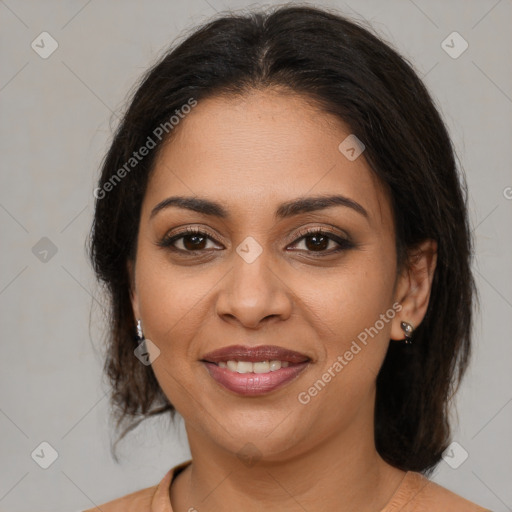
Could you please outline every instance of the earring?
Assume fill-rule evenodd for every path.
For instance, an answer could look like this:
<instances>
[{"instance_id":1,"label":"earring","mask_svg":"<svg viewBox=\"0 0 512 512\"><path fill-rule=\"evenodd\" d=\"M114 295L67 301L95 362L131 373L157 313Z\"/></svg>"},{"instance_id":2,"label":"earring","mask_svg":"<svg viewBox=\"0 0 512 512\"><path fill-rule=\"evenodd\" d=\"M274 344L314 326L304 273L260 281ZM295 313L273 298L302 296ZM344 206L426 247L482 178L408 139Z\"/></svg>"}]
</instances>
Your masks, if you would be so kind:
<instances>
[{"instance_id":1,"label":"earring","mask_svg":"<svg viewBox=\"0 0 512 512\"><path fill-rule=\"evenodd\" d=\"M137 336L138 341L142 341L144 339L144 335L142 330L141 321L142 320L138 319L136 324Z\"/></svg>"},{"instance_id":2,"label":"earring","mask_svg":"<svg viewBox=\"0 0 512 512\"><path fill-rule=\"evenodd\" d=\"M413 326L409 323L405 322L402 321L400 325L401 329L404 331L405 335L405 340L404 340L406 344L411 344L412 342L412 334L414 330Z\"/></svg>"}]
</instances>

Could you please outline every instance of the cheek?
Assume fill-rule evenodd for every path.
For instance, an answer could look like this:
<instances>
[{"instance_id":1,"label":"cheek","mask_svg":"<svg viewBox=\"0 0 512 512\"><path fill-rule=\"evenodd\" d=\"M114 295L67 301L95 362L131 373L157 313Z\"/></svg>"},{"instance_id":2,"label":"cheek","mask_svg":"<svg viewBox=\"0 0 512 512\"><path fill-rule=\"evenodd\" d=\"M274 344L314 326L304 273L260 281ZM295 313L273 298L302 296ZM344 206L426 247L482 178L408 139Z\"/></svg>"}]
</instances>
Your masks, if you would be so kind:
<instances>
[{"instance_id":1,"label":"cheek","mask_svg":"<svg viewBox=\"0 0 512 512\"><path fill-rule=\"evenodd\" d=\"M332 365L341 356L350 363L347 367L364 368L364 373L376 376L386 352L390 336L391 322L396 313L396 308L392 308L393 300L394 268L393 262L375 258L372 253L367 253L358 258L358 264L350 267L350 270L342 270L325 282L321 290L317 288L316 297L309 302L309 307L314 309L314 315L317 319L319 337L323 340L325 360L321 361L324 368ZM348 374L353 372L343 372Z\"/></svg>"},{"instance_id":2,"label":"cheek","mask_svg":"<svg viewBox=\"0 0 512 512\"><path fill-rule=\"evenodd\" d=\"M205 291L195 279L186 279L169 265L149 254L145 255L142 250L139 262L144 262L141 266L136 268L136 282L140 313L143 320L145 337L155 343L160 351L158 357L153 361L152 368L155 376L165 395L177 410L189 417L188 409L193 402L190 398L191 387L189 383L194 382L192 367L184 362L190 359L195 336L197 335L201 304Z\"/></svg>"},{"instance_id":3,"label":"cheek","mask_svg":"<svg viewBox=\"0 0 512 512\"><path fill-rule=\"evenodd\" d=\"M386 278L383 267L375 266L375 262L368 262L367 266L362 264L357 271L340 275L324 287L323 300L309 302L314 309L314 316L317 320L319 340L323 346L322 358L317 364L314 372L297 395L297 402L310 413L311 418L322 418L314 421L318 434L326 435L334 428L339 429L348 424L362 408L367 412L373 409L375 385L378 373L387 352L391 323L397 311L392 306L393 273L388 269Z\"/></svg>"},{"instance_id":4,"label":"cheek","mask_svg":"<svg viewBox=\"0 0 512 512\"><path fill-rule=\"evenodd\" d=\"M175 339L184 339L184 330L190 329L193 324L198 318L197 312L201 310L201 302L209 285L197 275L198 271L189 270L184 271L172 265L167 259L164 252L151 247L146 244L139 247L138 262L136 269L136 285L140 314L144 321L144 329L146 336L150 338L164 350ZM181 343L172 348L178 350L186 344Z\"/></svg>"}]
</instances>

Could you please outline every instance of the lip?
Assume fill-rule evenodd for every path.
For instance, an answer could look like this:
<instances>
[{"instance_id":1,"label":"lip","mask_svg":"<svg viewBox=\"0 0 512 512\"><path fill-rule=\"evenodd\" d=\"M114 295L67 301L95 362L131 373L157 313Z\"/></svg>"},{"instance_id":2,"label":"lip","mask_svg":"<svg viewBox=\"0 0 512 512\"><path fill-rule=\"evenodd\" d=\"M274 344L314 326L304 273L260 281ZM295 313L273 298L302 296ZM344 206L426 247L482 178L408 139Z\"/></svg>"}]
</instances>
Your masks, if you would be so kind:
<instances>
[{"instance_id":1,"label":"lip","mask_svg":"<svg viewBox=\"0 0 512 512\"><path fill-rule=\"evenodd\" d=\"M268 393L284 386L294 380L310 364L310 358L304 354L277 346L268 345L253 347L248 347L240 345L234 345L216 350L205 355L201 361L212 378L223 387L239 395L246 396L258 396ZM290 364L277 370L266 373L238 373L225 368L219 367L217 362L232 360L254 362L275 360L286 361Z\"/></svg>"},{"instance_id":2,"label":"lip","mask_svg":"<svg viewBox=\"0 0 512 512\"><path fill-rule=\"evenodd\" d=\"M304 354L288 349L273 345L263 345L254 347L250 347L241 345L232 345L208 353L203 356L201 360L205 362L217 363L222 361L235 360L240 361L255 362L269 360L273 360L288 361L289 363L296 364L307 362L311 359Z\"/></svg>"},{"instance_id":3,"label":"lip","mask_svg":"<svg viewBox=\"0 0 512 512\"><path fill-rule=\"evenodd\" d=\"M260 374L256 373L240 373L234 372L226 368L222 368L211 362L202 361L211 377L225 388L237 394L245 396L258 396L268 393L284 386L296 378L309 364L309 362L298 363L278 370Z\"/></svg>"}]
</instances>

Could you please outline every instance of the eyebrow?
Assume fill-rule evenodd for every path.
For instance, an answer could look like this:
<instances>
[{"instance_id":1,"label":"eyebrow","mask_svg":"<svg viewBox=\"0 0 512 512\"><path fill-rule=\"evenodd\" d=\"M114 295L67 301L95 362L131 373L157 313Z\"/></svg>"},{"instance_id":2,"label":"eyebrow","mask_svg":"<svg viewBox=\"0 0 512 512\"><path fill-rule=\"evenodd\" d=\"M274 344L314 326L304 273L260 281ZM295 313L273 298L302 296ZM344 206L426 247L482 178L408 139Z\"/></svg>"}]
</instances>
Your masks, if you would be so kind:
<instances>
[{"instance_id":1,"label":"eyebrow","mask_svg":"<svg viewBox=\"0 0 512 512\"><path fill-rule=\"evenodd\" d=\"M302 213L306 213L320 210L336 206L341 206L350 208L368 219L369 217L368 213L364 207L355 201L347 197L340 195L321 196L303 197L280 204L275 213L275 219L281 219L288 218ZM203 198L193 197L174 196L166 199L157 204L151 211L150 218L151 218L161 211L171 207L186 209L205 215L213 216L224 219L228 219L230 217L229 213L220 203Z\"/></svg>"}]
</instances>

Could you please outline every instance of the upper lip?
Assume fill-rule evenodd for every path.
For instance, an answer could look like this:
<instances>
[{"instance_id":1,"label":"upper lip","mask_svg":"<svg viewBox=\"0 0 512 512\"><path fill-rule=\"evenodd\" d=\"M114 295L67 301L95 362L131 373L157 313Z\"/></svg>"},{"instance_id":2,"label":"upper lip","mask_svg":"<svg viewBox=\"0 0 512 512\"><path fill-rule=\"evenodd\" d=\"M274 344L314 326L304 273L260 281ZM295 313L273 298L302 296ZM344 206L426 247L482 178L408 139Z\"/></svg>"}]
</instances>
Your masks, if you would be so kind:
<instances>
[{"instance_id":1,"label":"upper lip","mask_svg":"<svg viewBox=\"0 0 512 512\"><path fill-rule=\"evenodd\" d=\"M206 354L202 358L203 361L215 363L232 360L240 361L257 362L274 360L287 361L291 363L300 363L309 361L310 357L295 351L272 345L263 345L252 347L240 345L232 345L215 350Z\"/></svg>"}]
</instances>

